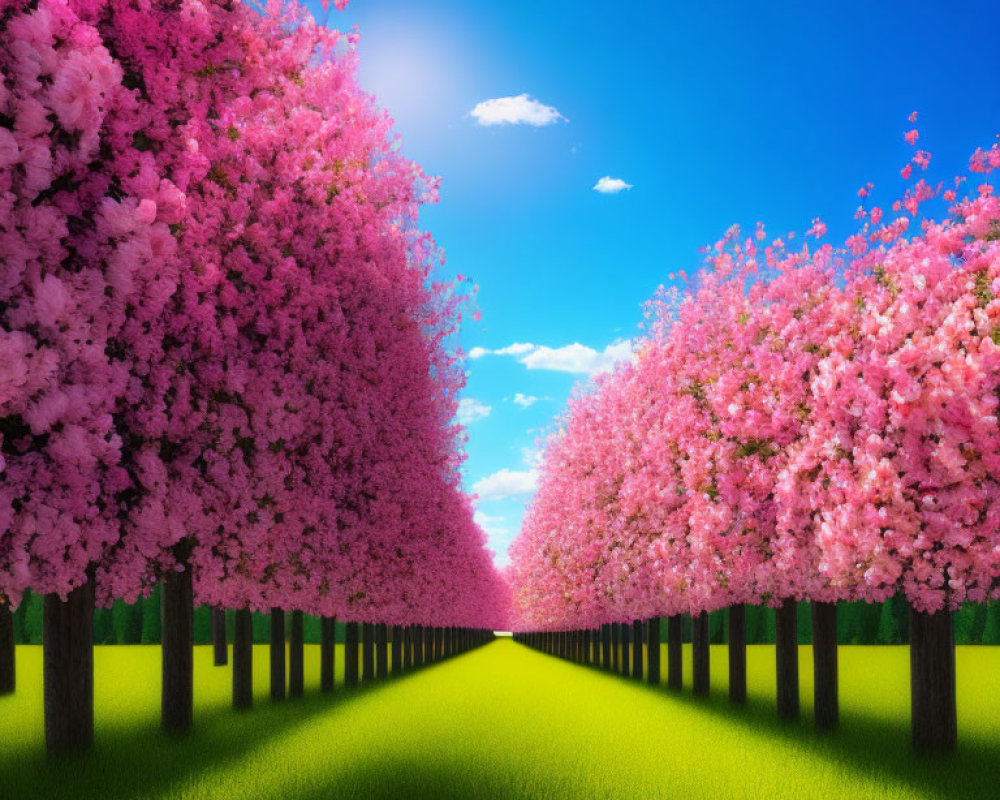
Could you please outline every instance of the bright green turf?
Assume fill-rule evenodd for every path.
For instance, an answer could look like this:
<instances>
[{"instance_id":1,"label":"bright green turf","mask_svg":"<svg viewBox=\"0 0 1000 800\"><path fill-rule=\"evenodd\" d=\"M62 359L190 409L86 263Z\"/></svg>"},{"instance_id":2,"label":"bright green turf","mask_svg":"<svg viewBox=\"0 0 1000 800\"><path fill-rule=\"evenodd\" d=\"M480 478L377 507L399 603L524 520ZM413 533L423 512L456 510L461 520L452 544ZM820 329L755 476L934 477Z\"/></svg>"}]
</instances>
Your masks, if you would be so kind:
<instances>
[{"instance_id":1,"label":"bright green turf","mask_svg":"<svg viewBox=\"0 0 1000 800\"><path fill-rule=\"evenodd\" d=\"M1000 796L1000 648L959 648L959 716L961 751L954 759L914 759L908 749L908 650L894 647L841 647L842 730L834 736L816 736L810 723L811 649L801 648L804 719L784 725L773 720L773 647L749 647L750 706L736 711L727 704L725 647L713 647L713 698L707 702L645 686L539 654L505 639L484 648L380 686L330 698L318 693L318 647L307 647L307 698L275 705L267 699L267 648L255 648L257 708L238 714L229 709L230 669L211 667L211 647L196 647L196 732L180 742L158 732L159 650L154 647L103 647L96 652L96 748L89 756L52 762L42 756L40 648L19 647L19 694L0 700L0 799L173 798L340 800L348 798L744 798L952 798L982 800Z\"/></svg>"}]
</instances>

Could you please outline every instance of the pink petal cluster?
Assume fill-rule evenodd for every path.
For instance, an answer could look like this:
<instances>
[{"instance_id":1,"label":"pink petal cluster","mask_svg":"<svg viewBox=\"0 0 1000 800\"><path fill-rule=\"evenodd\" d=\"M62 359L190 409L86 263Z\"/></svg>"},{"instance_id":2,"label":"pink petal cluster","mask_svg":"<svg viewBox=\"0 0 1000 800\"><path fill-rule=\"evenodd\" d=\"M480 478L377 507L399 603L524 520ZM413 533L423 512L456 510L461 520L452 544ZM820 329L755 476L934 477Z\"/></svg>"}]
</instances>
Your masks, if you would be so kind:
<instances>
[{"instance_id":1,"label":"pink petal cluster","mask_svg":"<svg viewBox=\"0 0 1000 800\"><path fill-rule=\"evenodd\" d=\"M508 599L460 485L461 430L453 421L464 372L449 344L467 298L460 286L430 281L441 254L416 224L418 205L436 198L436 182L399 154L391 120L357 84L357 51L294 5L270 1L264 14L234 1L41 0L5 3L0 59L7 80L0 91L0 244L6 254L0 292L0 591L15 601L25 589L63 594L93 575L102 602L143 594L170 569L193 569L198 602L263 609L275 606L360 620L483 627L502 624Z\"/></svg>"},{"instance_id":2,"label":"pink petal cluster","mask_svg":"<svg viewBox=\"0 0 1000 800\"><path fill-rule=\"evenodd\" d=\"M662 290L649 305L652 324L634 359L575 395L558 430L547 443L539 487L511 552L515 627L526 630L577 629L646 617L708 611L739 603L778 605L783 599L881 601L900 592L918 609L930 612L1000 597L1000 425L1000 205L990 186L960 201L953 190L943 193L951 214L943 222L917 218L918 207L939 194L920 179L893 208L901 215L882 225L880 209L859 210L865 226L842 246L791 249L779 238L765 245L762 228L743 240L735 227L712 248L696 285L683 297ZM974 154L970 169L987 174L1000 164L1000 148ZM810 232L821 237L827 228L816 219ZM930 157L920 150L914 160L923 168ZM919 235L903 237L918 222Z\"/></svg>"}]
</instances>

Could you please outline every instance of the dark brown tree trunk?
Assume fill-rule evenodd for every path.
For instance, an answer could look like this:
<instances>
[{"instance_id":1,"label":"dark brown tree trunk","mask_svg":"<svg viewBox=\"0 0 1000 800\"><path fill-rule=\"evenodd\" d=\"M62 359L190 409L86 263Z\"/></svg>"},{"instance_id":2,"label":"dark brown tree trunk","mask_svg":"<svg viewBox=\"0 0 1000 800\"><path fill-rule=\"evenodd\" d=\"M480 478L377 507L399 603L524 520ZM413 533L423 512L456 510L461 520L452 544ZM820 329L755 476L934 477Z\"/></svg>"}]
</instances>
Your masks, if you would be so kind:
<instances>
[{"instance_id":1,"label":"dark brown tree trunk","mask_svg":"<svg viewBox=\"0 0 1000 800\"><path fill-rule=\"evenodd\" d=\"M632 676L635 680L641 681L643 676L643 645L645 637L642 620L635 620L633 623L632 637L633 641Z\"/></svg>"},{"instance_id":2,"label":"dark brown tree trunk","mask_svg":"<svg viewBox=\"0 0 1000 800\"><path fill-rule=\"evenodd\" d=\"M745 605L741 603L729 607L728 655L729 659L729 696L730 702L736 705L744 705L747 700L746 647L746 634Z\"/></svg>"},{"instance_id":3,"label":"dark brown tree trunk","mask_svg":"<svg viewBox=\"0 0 1000 800\"><path fill-rule=\"evenodd\" d=\"M612 672L619 672L620 658L620 625L617 623L611 623L612 650Z\"/></svg>"},{"instance_id":4,"label":"dark brown tree trunk","mask_svg":"<svg viewBox=\"0 0 1000 800\"><path fill-rule=\"evenodd\" d=\"M245 608L234 611L233 662L233 706L237 709L251 708L253 703L252 665L253 649L252 617L249 609Z\"/></svg>"},{"instance_id":5,"label":"dark brown tree trunk","mask_svg":"<svg viewBox=\"0 0 1000 800\"><path fill-rule=\"evenodd\" d=\"M710 660L709 637L709 614L704 611L696 615L692 615L692 670L693 694L697 696L708 696L710 689Z\"/></svg>"},{"instance_id":6,"label":"dark brown tree trunk","mask_svg":"<svg viewBox=\"0 0 1000 800\"><path fill-rule=\"evenodd\" d=\"M164 729L173 733L185 733L191 728L193 714L193 587L190 567L186 565L183 572L172 571L163 580L161 592L161 644L162 674L161 697L161 724ZM181 560L182 564L186 561L186 557Z\"/></svg>"},{"instance_id":7,"label":"dark brown tree trunk","mask_svg":"<svg viewBox=\"0 0 1000 800\"><path fill-rule=\"evenodd\" d=\"M627 677L630 675L631 649L631 626L627 623L620 623L621 647L621 674Z\"/></svg>"},{"instance_id":8,"label":"dark brown tree trunk","mask_svg":"<svg viewBox=\"0 0 1000 800\"><path fill-rule=\"evenodd\" d=\"M602 654L601 665L604 670L609 671L612 669L612 637L610 624L605 624L601 626Z\"/></svg>"},{"instance_id":9,"label":"dark brown tree trunk","mask_svg":"<svg viewBox=\"0 0 1000 800\"><path fill-rule=\"evenodd\" d=\"M933 614L918 611L910 607L911 714L913 748L922 752L951 752L957 747L956 685L955 652L952 613L946 609Z\"/></svg>"},{"instance_id":10,"label":"dark brown tree trunk","mask_svg":"<svg viewBox=\"0 0 1000 800\"><path fill-rule=\"evenodd\" d=\"M786 598L775 611L775 626L777 685L777 706L778 716L783 719L796 719L799 715L799 686L797 624L797 605L794 598Z\"/></svg>"},{"instance_id":11,"label":"dark brown tree trunk","mask_svg":"<svg viewBox=\"0 0 1000 800\"><path fill-rule=\"evenodd\" d=\"M286 698L286 647L285 614L283 609L277 608L271 608L270 615L270 690L272 700L280 701Z\"/></svg>"},{"instance_id":12,"label":"dark brown tree trunk","mask_svg":"<svg viewBox=\"0 0 1000 800\"><path fill-rule=\"evenodd\" d=\"M2 601L0 605L0 695L14 693L16 686L15 645L13 612L8 602Z\"/></svg>"},{"instance_id":13,"label":"dark brown tree trunk","mask_svg":"<svg viewBox=\"0 0 1000 800\"><path fill-rule=\"evenodd\" d=\"M375 640L375 627L373 623L362 623L362 645L363 649L362 680L367 683L373 681L375 677L375 665L374 660Z\"/></svg>"},{"instance_id":14,"label":"dark brown tree trunk","mask_svg":"<svg viewBox=\"0 0 1000 800\"><path fill-rule=\"evenodd\" d=\"M444 642L445 656L450 657L454 655L454 628L450 626L445 628L444 635Z\"/></svg>"},{"instance_id":15,"label":"dark brown tree trunk","mask_svg":"<svg viewBox=\"0 0 1000 800\"><path fill-rule=\"evenodd\" d=\"M403 630L401 626L394 624L391 628L391 674L395 676L401 673L403 660Z\"/></svg>"},{"instance_id":16,"label":"dark brown tree trunk","mask_svg":"<svg viewBox=\"0 0 1000 800\"><path fill-rule=\"evenodd\" d=\"M660 617L654 617L648 620L647 627L647 674L648 682L652 685L659 686L661 677L660 668Z\"/></svg>"},{"instance_id":17,"label":"dark brown tree trunk","mask_svg":"<svg viewBox=\"0 0 1000 800\"><path fill-rule=\"evenodd\" d=\"M89 581L70 592L65 603L55 594L45 595L43 617L43 660L44 716L47 749L51 753L89 750L93 741L93 622L94 600L93 583Z\"/></svg>"},{"instance_id":18,"label":"dark brown tree trunk","mask_svg":"<svg viewBox=\"0 0 1000 800\"><path fill-rule=\"evenodd\" d=\"M429 664L433 662L434 658L434 629L430 626L424 626L424 634L423 663Z\"/></svg>"},{"instance_id":19,"label":"dark brown tree trunk","mask_svg":"<svg viewBox=\"0 0 1000 800\"><path fill-rule=\"evenodd\" d=\"M214 666L226 666L228 663L228 652L226 634L226 613L224 608L213 608L212 613L212 623Z\"/></svg>"},{"instance_id":20,"label":"dark brown tree trunk","mask_svg":"<svg viewBox=\"0 0 1000 800\"><path fill-rule=\"evenodd\" d=\"M375 632L376 638L376 678L383 681L388 675L388 641L387 628L384 623L377 623Z\"/></svg>"},{"instance_id":21,"label":"dark brown tree trunk","mask_svg":"<svg viewBox=\"0 0 1000 800\"><path fill-rule=\"evenodd\" d=\"M667 616L667 657L668 665L667 684L671 689L680 690L683 684L683 620L680 614Z\"/></svg>"},{"instance_id":22,"label":"dark brown tree trunk","mask_svg":"<svg viewBox=\"0 0 1000 800\"><path fill-rule=\"evenodd\" d=\"M413 625L406 625L403 630L403 671L410 671L413 666L414 633L415 629Z\"/></svg>"},{"instance_id":23,"label":"dark brown tree trunk","mask_svg":"<svg viewBox=\"0 0 1000 800\"><path fill-rule=\"evenodd\" d=\"M344 682L346 687L357 687L359 678L359 631L357 622L347 622L345 629L345 677Z\"/></svg>"},{"instance_id":24,"label":"dark brown tree trunk","mask_svg":"<svg viewBox=\"0 0 1000 800\"><path fill-rule=\"evenodd\" d=\"M416 667L422 667L425 662L425 650L428 639L428 634L424 626L417 626L415 633L414 646L414 662Z\"/></svg>"},{"instance_id":25,"label":"dark brown tree trunk","mask_svg":"<svg viewBox=\"0 0 1000 800\"><path fill-rule=\"evenodd\" d=\"M320 622L321 646L320 655L320 691L326 693L334 691L335 659L335 617L322 616Z\"/></svg>"},{"instance_id":26,"label":"dark brown tree trunk","mask_svg":"<svg viewBox=\"0 0 1000 800\"><path fill-rule=\"evenodd\" d=\"M289 646L289 692L291 697L296 698L302 697L304 693L304 626L303 611L294 609L291 613L291 632Z\"/></svg>"},{"instance_id":27,"label":"dark brown tree trunk","mask_svg":"<svg viewBox=\"0 0 1000 800\"><path fill-rule=\"evenodd\" d=\"M812 602L811 608L814 679L814 703L816 727L820 730L831 730L837 728L839 719L838 678L837 604Z\"/></svg>"}]
</instances>

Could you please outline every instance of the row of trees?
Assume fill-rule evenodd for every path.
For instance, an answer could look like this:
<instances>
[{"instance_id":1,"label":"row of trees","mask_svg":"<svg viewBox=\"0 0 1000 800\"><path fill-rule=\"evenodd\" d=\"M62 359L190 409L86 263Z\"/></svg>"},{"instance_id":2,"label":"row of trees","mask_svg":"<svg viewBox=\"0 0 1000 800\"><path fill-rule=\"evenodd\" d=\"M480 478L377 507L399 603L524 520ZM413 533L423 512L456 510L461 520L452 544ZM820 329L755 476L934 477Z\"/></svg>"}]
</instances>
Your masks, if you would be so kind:
<instances>
[{"instance_id":1,"label":"row of trees","mask_svg":"<svg viewBox=\"0 0 1000 800\"><path fill-rule=\"evenodd\" d=\"M901 595L879 604L860 602L838 604L837 635L838 643L852 645L899 645L908 643L908 605ZM147 598L141 598L132 604L117 600L110 608L95 608L93 628L95 645L160 644L160 590L157 586ZM1000 645L1000 602L985 604L964 604L953 616L956 645ZM43 640L43 615L44 597L29 592L25 593L13 619L14 643L41 645ZM775 627L773 614L765 607L749 605L746 609L746 644L775 644ZM196 646L213 643L212 608L205 605L195 607L193 619L193 639ZM724 610L709 612L709 640L711 644L724 644L727 640L728 619ZM252 617L253 640L257 645L270 642L270 620L268 614L253 612ZM811 619L808 608L803 605L798 608L797 630L799 644L809 644L811 640ZM304 641L308 644L320 644L321 619L307 614L304 619ZM335 636L338 643L345 642L344 623L337 622ZM690 620L685 618L683 629L684 642L690 643ZM227 615L227 638L232 639L232 615Z\"/></svg>"},{"instance_id":2,"label":"row of trees","mask_svg":"<svg viewBox=\"0 0 1000 800\"><path fill-rule=\"evenodd\" d=\"M4 255L0 294L0 662L12 664L10 611L28 589L44 596L46 735L49 750L86 748L92 739L92 631L94 606L134 600L161 585L164 726L185 731L192 720L192 603L236 609L236 642L249 641L250 611L282 610L370 623L492 628L504 617L506 596L460 483L462 432L453 420L464 371L449 343L468 297L463 287L433 278L441 254L416 224L419 205L436 197L436 183L400 154L390 119L357 84L356 36L327 29L295 5L272 1L260 10L233 0L9 0L0 6L0 247Z\"/></svg>"},{"instance_id":3,"label":"row of trees","mask_svg":"<svg viewBox=\"0 0 1000 800\"><path fill-rule=\"evenodd\" d=\"M858 207L862 228L839 247L770 241L761 225L745 240L734 227L711 249L695 286L683 297L662 290L649 306L650 326L633 359L573 398L562 425L547 444L539 488L511 554L518 626L523 631L591 629L605 623L693 615L696 653L707 635L707 612L728 608L731 647L745 643L745 606L774 607L780 712L797 714L796 603L810 601L820 707L836 699L837 602L882 602L899 595L908 603L913 677L913 736L917 748L951 749L956 743L953 610L968 601L982 603L1000 597L1000 427L997 420L1000 375L1000 207L987 174L1000 165L998 146L971 158L975 191L959 199L964 177L947 189L914 179L914 168L926 169L931 155L916 149L902 173L908 188L889 213L876 205ZM948 211L939 222L921 213L920 206L941 197ZM827 227L817 219L808 233L820 240ZM919 135L914 128L905 137L914 149ZM865 204L872 187L858 191Z\"/></svg>"}]
</instances>

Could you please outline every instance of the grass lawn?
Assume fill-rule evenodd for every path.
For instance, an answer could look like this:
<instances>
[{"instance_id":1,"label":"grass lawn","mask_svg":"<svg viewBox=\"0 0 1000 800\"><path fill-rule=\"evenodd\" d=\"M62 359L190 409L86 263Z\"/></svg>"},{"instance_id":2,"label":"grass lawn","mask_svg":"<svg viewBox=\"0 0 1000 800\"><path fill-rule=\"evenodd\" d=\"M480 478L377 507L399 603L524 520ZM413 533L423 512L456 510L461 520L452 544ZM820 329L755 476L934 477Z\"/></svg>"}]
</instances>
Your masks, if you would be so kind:
<instances>
[{"instance_id":1,"label":"grass lawn","mask_svg":"<svg viewBox=\"0 0 1000 800\"><path fill-rule=\"evenodd\" d=\"M938 798L978 800L1000 797L1000 648L965 647L958 654L960 753L952 758L916 760L909 752L908 649L893 647L841 647L842 727L836 735L818 736L811 727L811 649L801 648L803 720L785 725L774 720L773 647L748 647L749 706L731 710L726 699L726 648L712 647L713 698L705 701L643 685L543 655L504 640L385 684L348 693L341 691L342 651L338 651L338 692L331 698L318 692L318 647L306 647L306 698L273 705L268 699L267 647L255 647L256 708L239 714L229 709L231 670L211 666L211 647L196 647L196 731L185 740L174 740L159 731L159 648L121 646L96 648L96 746L88 756L50 761L43 754L40 647L18 648L18 695L0 699L0 798L14 800L179 798L315 800L357 798L753 798Z\"/></svg>"}]
</instances>

